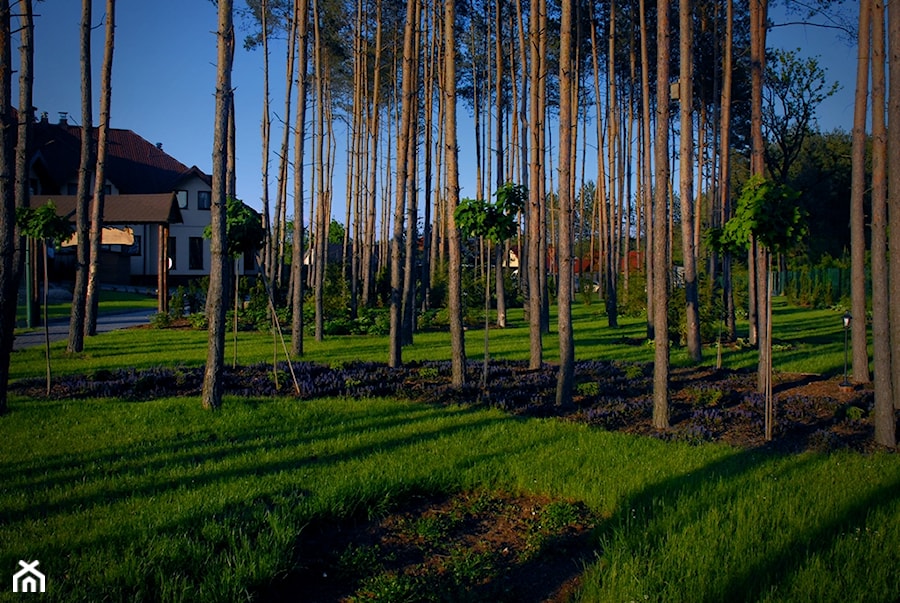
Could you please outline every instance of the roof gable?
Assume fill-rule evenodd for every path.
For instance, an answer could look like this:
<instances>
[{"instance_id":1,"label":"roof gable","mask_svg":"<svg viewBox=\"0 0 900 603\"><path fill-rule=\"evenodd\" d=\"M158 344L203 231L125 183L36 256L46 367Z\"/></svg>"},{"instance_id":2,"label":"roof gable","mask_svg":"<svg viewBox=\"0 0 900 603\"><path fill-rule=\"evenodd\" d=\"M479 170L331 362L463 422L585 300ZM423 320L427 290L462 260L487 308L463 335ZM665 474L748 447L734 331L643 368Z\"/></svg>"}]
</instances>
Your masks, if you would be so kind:
<instances>
[{"instance_id":1,"label":"roof gable","mask_svg":"<svg viewBox=\"0 0 900 603\"><path fill-rule=\"evenodd\" d=\"M108 133L107 159L105 168L107 180L114 184L121 194L153 194L171 192L181 180L194 173L209 178L196 167L190 168L162 150L161 145L154 145L131 130L111 128ZM34 124L34 148L33 161L36 171L51 181L51 188L62 193L66 184L77 178L79 165L82 128L66 123L51 123L45 119ZM94 128L95 143L98 129Z\"/></svg>"}]
</instances>

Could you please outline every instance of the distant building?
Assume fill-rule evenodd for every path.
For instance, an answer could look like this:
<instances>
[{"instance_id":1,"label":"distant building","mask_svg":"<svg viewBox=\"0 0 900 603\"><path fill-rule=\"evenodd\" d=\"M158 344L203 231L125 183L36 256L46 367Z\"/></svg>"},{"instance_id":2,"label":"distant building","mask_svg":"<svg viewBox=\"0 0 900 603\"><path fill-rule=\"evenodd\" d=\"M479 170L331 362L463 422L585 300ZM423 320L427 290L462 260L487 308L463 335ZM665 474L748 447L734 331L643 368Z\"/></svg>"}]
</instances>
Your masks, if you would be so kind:
<instances>
[{"instance_id":1,"label":"distant building","mask_svg":"<svg viewBox=\"0 0 900 603\"><path fill-rule=\"evenodd\" d=\"M188 167L165 152L161 143L153 144L131 130L109 129L106 169L105 224L127 227L133 231L133 244L104 245L104 256L117 256L104 262L111 268L102 272L101 279L149 284L159 282L160 270L167 270L167 275L178 280L206 276L210 267L210 247L203 230L210 224L211 177L195 166ZM30 183L33 207L52 199L62 216L74 212L80 157L82 127L69 124L66 114L61 114L58 122L50 122L45 113L33 126L33 150L30 161ZM256 273L252 258L241 258L238 268L241 274Z\"/></svg>"}]
</instances>

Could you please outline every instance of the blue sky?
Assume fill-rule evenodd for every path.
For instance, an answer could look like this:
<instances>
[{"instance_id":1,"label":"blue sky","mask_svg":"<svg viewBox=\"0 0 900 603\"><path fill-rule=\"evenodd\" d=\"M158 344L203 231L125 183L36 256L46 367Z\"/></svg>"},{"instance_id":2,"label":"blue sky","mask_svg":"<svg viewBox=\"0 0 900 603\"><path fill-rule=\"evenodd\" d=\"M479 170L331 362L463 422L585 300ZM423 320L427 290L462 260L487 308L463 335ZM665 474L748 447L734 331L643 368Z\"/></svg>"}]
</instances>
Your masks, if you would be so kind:
<instances>
[{"instance_id":1,"label":"blue sky","mask_svg":"<svg viewBox=\"0 0 900 603\"><path fill-rule=\"evenodd\" d=\"M111 112L111 126L133 130L151 142L163 144L164 150L188 166L195 165L209 174L211 167L216 48L216 7L208 0L118 0ZM79 43L80 4L77 0L47 0L35 3L35 106L55 121L61 112L68 112L70 123L81 123ZM842 89L819 109L819 125L825 130L851 128L857 50L832 30L801 26L775 28L769 35L769 47L800 48L803 56L818 56L830 80L840 81ZM258 209L262 190L260 125L262 110L263 62L262 51L246 51L239 43L232 77L236 91L238 196ZM98 118L99 69L102 61L104 30L102 26L106 2L95 0L93 20L97 27L93 30L94 124ZM281 112L283 104L284 44L276 41L271 47L271 96L273 112ZM474 185L462 179L463 196L475 196ZM771 17L775 22L783 22L781 11L773 7ZM281 138L277 127L273 124L273 149ZM335 214L344 214L336 197ZM342 187L336 186L336 195L342 195Z\"/></svg>"}]
</instances>

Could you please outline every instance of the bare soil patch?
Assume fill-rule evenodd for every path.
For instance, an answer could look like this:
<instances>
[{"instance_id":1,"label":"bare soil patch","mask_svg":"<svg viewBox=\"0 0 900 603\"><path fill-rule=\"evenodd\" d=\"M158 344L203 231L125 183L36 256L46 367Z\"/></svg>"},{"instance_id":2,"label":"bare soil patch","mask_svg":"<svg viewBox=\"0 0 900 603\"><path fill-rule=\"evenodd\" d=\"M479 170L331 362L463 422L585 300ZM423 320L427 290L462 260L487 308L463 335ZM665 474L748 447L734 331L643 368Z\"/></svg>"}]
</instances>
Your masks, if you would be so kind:
<instances>
[{"instance_id":1,"label":"bare soil patch","mask_svg":"<svg viewBox=\"0 0 900 603\"><path fill-rule=\"evenodd\" d=\"M296 571L261 594L264 600L278 601L297 600L298 595L310 602L359 601L507 601L511 602L566 601L576 592L584 565L594 559L595 551L591 533L596 520L583 504L534 496L514 496L502 493L470 492L447 497L414 496L401 507L373 519L342 522L322 522L307 529L298 537Z\"/></svg>"}]
</instances>

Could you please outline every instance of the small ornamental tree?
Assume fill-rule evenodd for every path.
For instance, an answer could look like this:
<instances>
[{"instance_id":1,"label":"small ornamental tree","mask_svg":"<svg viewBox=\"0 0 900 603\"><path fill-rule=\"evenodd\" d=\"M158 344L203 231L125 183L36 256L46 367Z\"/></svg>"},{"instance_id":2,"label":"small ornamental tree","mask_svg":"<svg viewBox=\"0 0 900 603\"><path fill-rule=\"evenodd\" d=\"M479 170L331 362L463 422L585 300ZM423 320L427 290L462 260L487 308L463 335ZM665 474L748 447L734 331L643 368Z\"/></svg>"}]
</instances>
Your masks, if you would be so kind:
<instances>
[{"instance_id":1,"label":"small ornamental tree","mask_svg":"<svg viewBox=\"0 0 900 603\"><path fill-rule=\"evenodd\" d=\"M38 208L24 207L16 208L16 218L20 229L23 234L41 243L43 263L43 296L42 301L45 336L46 382L46 392L49 397L51 385L51 374L50 343L47 306L49 285L47 261L48 257L48 244L60 243L69 237L72 232L72 226L69 220L65 217L57 215L56 208L52 200L48 200L46 204Z\"/></svg>"},{"instance_id":2,"label":"small ornamental tree","mask_svg":"<svg viewBox=\"0 0 900 603\"><path fill-rule=\"evenodd\" d=\"M495 194L496 200L493 204L481 199L463 199L454 212L454 217L459 230L467 237L481 237L488 242L487 258L491 257L491 244L500 245L516 234L517 230L516 215L524 209L528 194L525 186L506 183ZM484 358L482 387L486 389L487 385L489 354L490 274L490 258L487 263L487 273L485 283L485 313Z\"/></svg>"},{"instance_id":3,"label":"small ornamental tree","mask_svg":"<svg viewBox=\"0 0 900 603\"><path fill-rule=\"evenodd\" d=\"M766 396L765 435L767 440L771 440L774 426L774 410L772 398L772 372L771 269L772 253L787 253L797 246L807 232L804 213L798 204L799 193L787 186L759 176L753 176L745 184L738 200L734 215L722 228L711 231L708 238L712 246L720 251L739 252L746 249L754 239L764 252L767 288L761 297L765 302L765 308L760 308L765 328L760 328L759 363L759 389Z\"/></svg>"},{"instance_id":4,"label":"small ornamental tree","mask_svg":"<svg viewBox=\"0 0 900 603\"><path fill-rule=\"evenodd\" d=\"M265 243L266 231L262 224L260 216L240 200L229 196L226 206L226 230L227 252L234 262L233 266L234 278L234 310L233 319L234 347L233 366L237 364L237 342L239 299L239 288L238 261L241 256L261 249ZM207 226L204 231L204 238L211 238L211 226Z\"/></svg>"}]
</instances>

